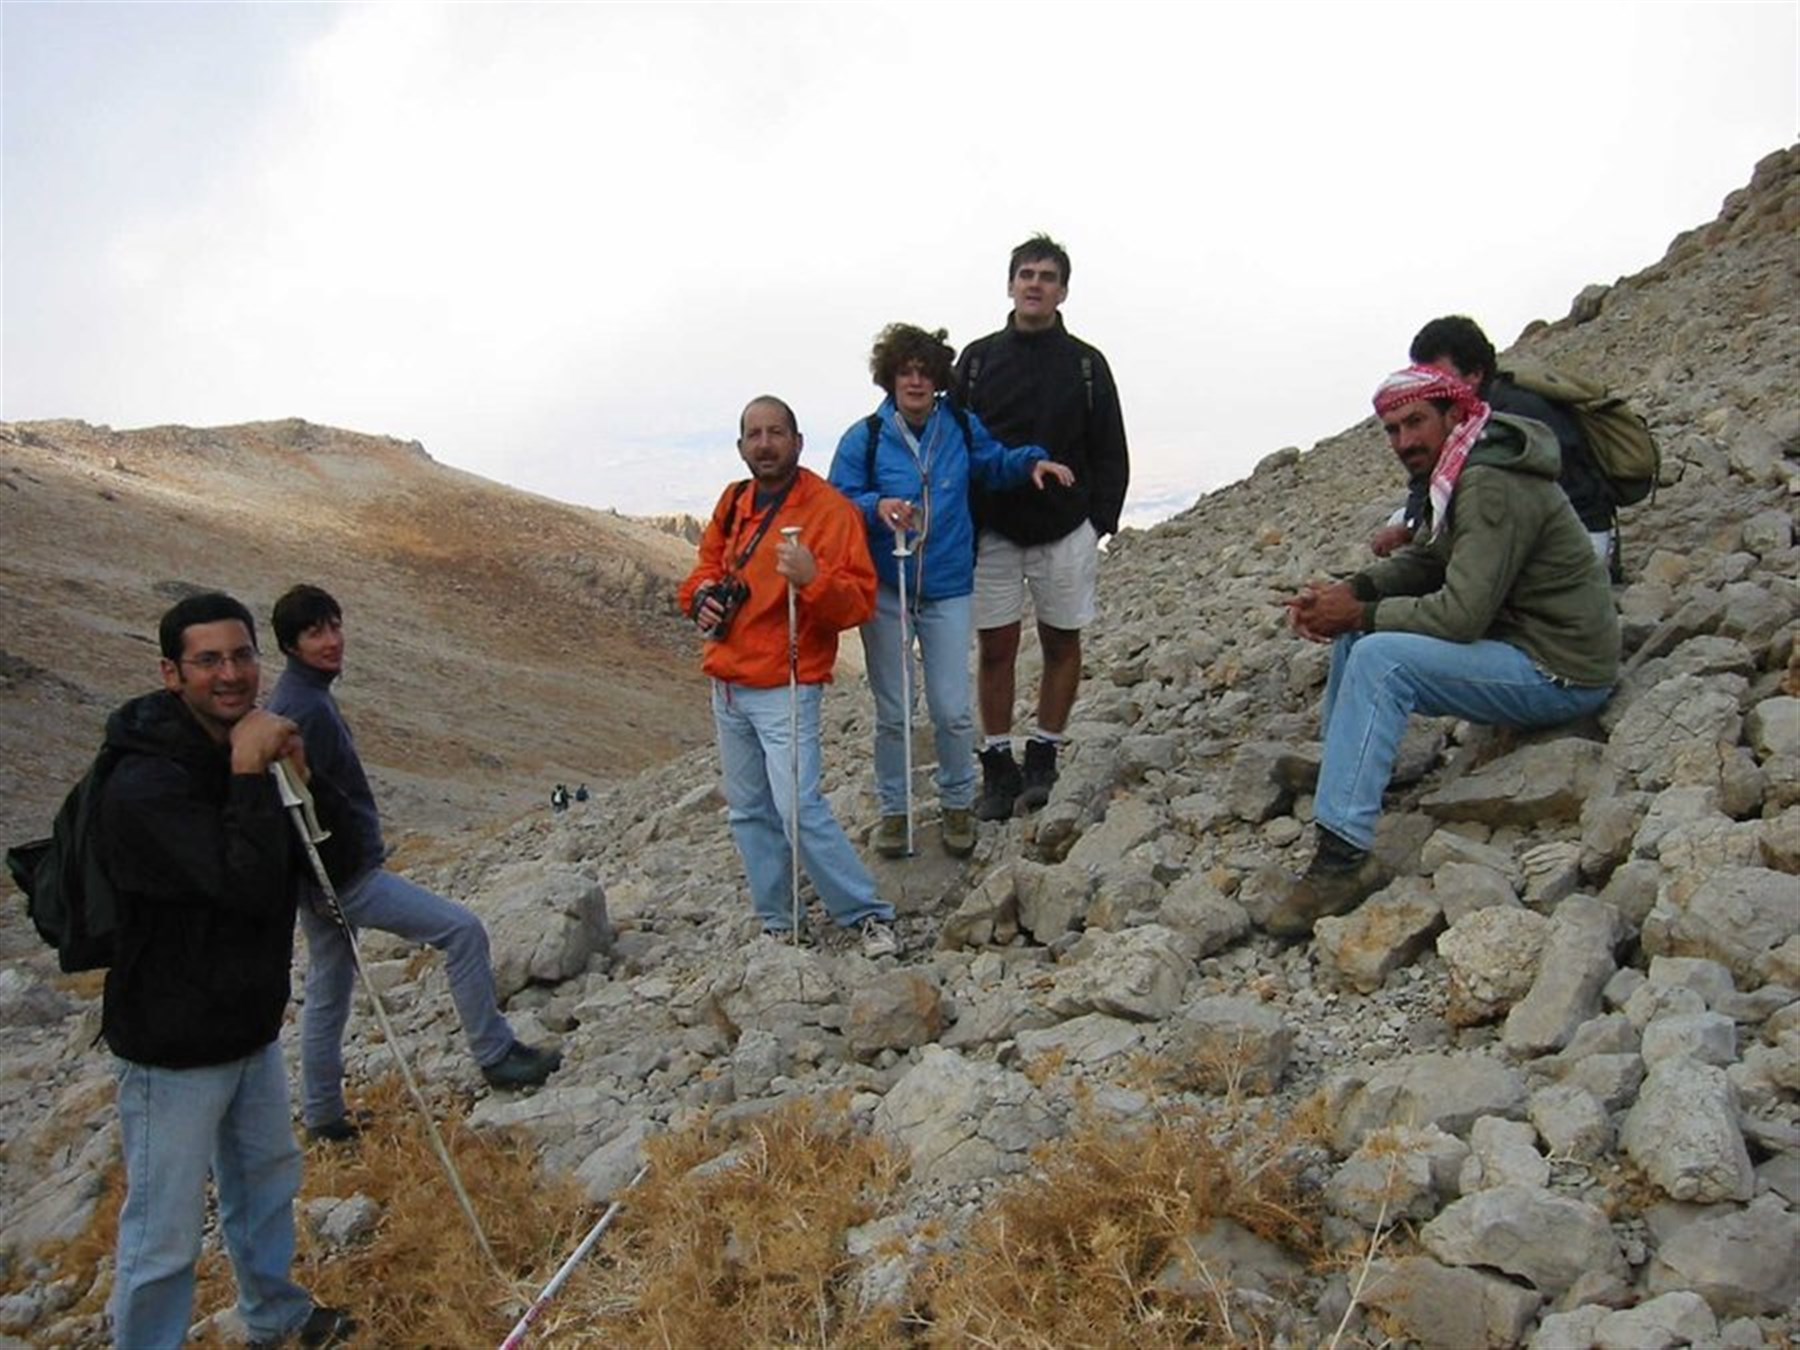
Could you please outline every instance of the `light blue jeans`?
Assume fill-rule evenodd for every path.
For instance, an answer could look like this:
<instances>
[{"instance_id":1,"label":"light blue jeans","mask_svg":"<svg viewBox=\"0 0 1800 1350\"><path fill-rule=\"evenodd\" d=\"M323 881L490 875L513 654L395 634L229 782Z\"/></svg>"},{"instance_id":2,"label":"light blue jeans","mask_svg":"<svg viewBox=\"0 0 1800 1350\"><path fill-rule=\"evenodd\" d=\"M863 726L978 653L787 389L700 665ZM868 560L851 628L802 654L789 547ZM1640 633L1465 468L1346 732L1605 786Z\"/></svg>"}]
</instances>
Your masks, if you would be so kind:
<instances>
[{"instance_id":1,"label":"light blue jeans","mask_svg":"<svg viewBox=\"0 0 1800 1350\"><path fill-rule=\"evenodd\" d=\"M947 809L969 809L975 792L974 724L971 701L970 657L973 636L972 595L920 602L907 617L908 654L918 653L910 676L915 708L921 662L926 699L934 729L938 762L936 781L942 806ZM875 772L882 815L900 815L906 810L903 673L900 610L897 589L880 586L876 614L861 630L867 674L876 705Z\"/></svg>"},{"instance_id":2,"label":"light blue jeans","mask_svg":"<svg viewBox=\"0 0 1800 1350\"><path fill-rule=\"evenodd\" d=\"M1611 689L1568 686L1541 671L1521 648L1490 639L1465 644L1411 633L1381 632L1342 636L1334 644L1322 715L1323 758L1315 800L1315 819L1358 849L1372 849L1382 800L1410 714L1459 717L1478 723L1524 729L1552 726L1595 712L1605 704Z\"/></svg>"},{"instance_id":3,"label":"light blue jeans","mask_svg":"<svg viewBox=\"0 0 1800 1350\"><path fill-rule=\"evenodd\" d=\"M485 1066L504 1058L514 1040L512 1029L499 1009L486 932L477 916L465 908L378 866L342 890L338 899L353 927L376 929L443 951L450 992L475 1062ZM309 953L301 1027L303 1121L312 1128L344 1117L342 1041L356 980L349 939L341 928L308 902L298 908Z\"/></svg>"},{"instance_id":4,"label":"light blue jeans","mask_svg":"<svg viewBox=\"0 0 1800 1350\"><path fill-rule=\"evenodd\" d=\"M785 932L792 927L792 881L789 827L794 815L793 764L790 754L790 708L788 687L755 688L714 680L713 709L719 739L723 784L731 828L748 876L754 910L766 929ZM872 917L891 922L894 910L878 896L873 879L833 815L822 794L819 713L823 687L803 684L798 690L800 855L803 867L835 923L848 928Z\"/></svg>"},{"instance_id":5,"label":"light blue jeans","mask_svg":"<svg viewBox=\"0 0 1800 1350\"><path fill-rule=\"evenodd\" d=\"M118 1059L115 1063L127 1189L119 1220L117 1266L111 1303L114 1343L123 1350L155 1350L182 1345L189 1329L205 1209L205 1182L210 1165L217 1187L220 1222L237 1281L239 1312L253 1339L274 1340L297 1328L311 1311L312 1299L289 1277L295 1249L293 1203L301 1181L301 1157L293 1134L285 1068L277 1041L245 1058L214 1066L175 1070Z\"/></svg>"}]
</instances>

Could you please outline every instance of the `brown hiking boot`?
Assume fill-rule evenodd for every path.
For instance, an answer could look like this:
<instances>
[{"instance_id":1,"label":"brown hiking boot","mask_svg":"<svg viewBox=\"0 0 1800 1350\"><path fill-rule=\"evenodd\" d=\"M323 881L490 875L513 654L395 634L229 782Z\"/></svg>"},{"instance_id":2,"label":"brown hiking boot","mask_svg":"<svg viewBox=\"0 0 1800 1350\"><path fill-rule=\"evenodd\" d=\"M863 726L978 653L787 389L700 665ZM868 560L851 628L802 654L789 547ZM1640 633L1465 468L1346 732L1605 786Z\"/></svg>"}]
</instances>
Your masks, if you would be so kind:
<instances>
[{"instance_id":1,"label":"brown hiking boot","mask_svg":"<svg viewBox=\"0 0 1800 1350\"><path fill-rule=\"evenodd\" d=\"M955 858L966 858L973 853L976 842L976 828L969 808L945 808L942 813L941 832L941 843L946 853Z\"/></svg>"},{"instance_id":2,"label":"brown hiking boot","mask_svg":"<svg viewBox=\"0 0 1800 1350\"><path fill-rule=\"evenodd\" d=\"M1310 935L1318 918L1347 914L1391 879L1372 852L1357 849L1320 826L1318 848L1307 871L1272 910L1263 924L1268 932L1279 937L1304 937Z\"/></svg>"},{"instance_id":3,"label":"brown hiking boot","mask_svg":"<svg viewBox=\"0 0 1800 1350\"><path fill-rule=\"evenodd\" d=\"M874 837L874 849L881 857L895 859L907 856L907 817L903 814L882 815Z\"/></svg>"}]
</instances>

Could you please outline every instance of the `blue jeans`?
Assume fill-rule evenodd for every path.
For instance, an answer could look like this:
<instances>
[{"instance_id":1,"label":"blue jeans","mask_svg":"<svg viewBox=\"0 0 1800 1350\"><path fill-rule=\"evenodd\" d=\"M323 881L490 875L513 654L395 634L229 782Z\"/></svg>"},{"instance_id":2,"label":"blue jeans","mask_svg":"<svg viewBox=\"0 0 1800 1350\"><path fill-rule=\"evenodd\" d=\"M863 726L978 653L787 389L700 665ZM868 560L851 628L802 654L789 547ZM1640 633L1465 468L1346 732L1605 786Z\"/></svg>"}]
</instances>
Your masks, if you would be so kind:
<instances>
[{"instance_id":1,"label":"blue jeans","mask_svg":"<svg viewBox=\"0 0 1800 1350\"><path fill-rule=\"evenodd\" d=\"M486 933L478 917L468 910L378 866L347 886L338 896L346 917L354 927L378 929L443 951L450 990L473 1058L484 1067L504 1057L514 1041L512 1029L499 1010ZM298 909L309 952L301 1026L303 1121L312 1128L344 1117L342 1042L356 979L348 936L337 924L305 902Z\"/></svg>"},{"instance_id":2,"label":"blue jeans","mask_svg":"<svg viewBox=\"0 0 1800 1350\"><path fill-rule=\"evenodd\" d=\"M790 754L790 708L788 687L755 688L714 680L713 709L719 739L723 784L731 828L748 876L754 910L766 929L786 932L792 927L792 881L789 827L794 815L793 764ZM878 896L873 880L822 796L819 718L822 686L802 685L798 690L800 854L804 870L836 924L851 927L871 917L891 922L894 910Z\"/></svg>"},{"instance_id":3,"label":"blue jeans","mask_svg":"<svg viewBox=\"0 0 1800 1350\"><path fill-rule=\"evenodd\" d=\"M299 1326L311 1311L311 1296L289 1278L295 1247L293 1203L301 1181L301 1159L290 1116L286 1074L278 1041L245 1058L214 1066L175 1070L118 1059L115 1063L127 1189L119 1220L117 1266L111 1303L115 1344L125 1350L155 1350L182 1345L189 1328L205 1210L205 1181L210 1166L217 1187L220 1223L235 1273L241 1315L253 1339L274 1340Z\"/></svg>"},{"instance_id":4,"label":"blue jeans","mask_svg":"<svg viewBox=\"0 0 1800 1350\"><path fill-rule=\"evenodd\" d=\"M920 602L906 617L909 656L915 648L922 660L926 699L934 729L938 762L936 780L942 806L947 809L969 809L975 792L974 725L971 700L972 595ZM876 704L875 774L882 815L898 815L906 810L903 674L909 673L916 708L919 662L914 662L911 672L903 672L898 590L880 586L876 614L861 630L867 673Z\"/></svg>"},{"instance_id":5,"label":"blue jeans","mask_svg":"<svg viewBox=\"0 0 1800 1350\"><path fill-rule=\"evenodd\" d=\"M1323 757L1315 801L1316 821L1357 848L1372 849L1382 800L1410 714L1459 717L1479 723L1525 729L1551 726L1595 712L1605 704L1611 688L1582 688L1561 683L1540 670L1522 649L1500 641L1455 642L1411 633L1383 632L1340 637L1334 644L1322 715Z\"/></svg>"}]
</instances>

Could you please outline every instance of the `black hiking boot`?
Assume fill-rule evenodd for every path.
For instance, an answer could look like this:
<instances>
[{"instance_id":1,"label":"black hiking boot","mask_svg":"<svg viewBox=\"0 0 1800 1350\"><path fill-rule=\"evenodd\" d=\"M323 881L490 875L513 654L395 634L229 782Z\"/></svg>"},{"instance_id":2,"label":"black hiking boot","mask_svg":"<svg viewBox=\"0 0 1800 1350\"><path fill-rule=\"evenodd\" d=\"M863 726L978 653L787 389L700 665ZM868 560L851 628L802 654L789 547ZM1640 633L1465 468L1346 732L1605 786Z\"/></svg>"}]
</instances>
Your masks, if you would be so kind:
<instances>
[{"instance_id":1,"label":"black hiking boot","mask_svg":"<svg viewBox=\"0 0 1800 1350\"><path fill-rule=\"evenodd\" d=\"M1027 813L1040 809L1047 803L1051 789L1058 778L1057 759L1058 745L1054 742L1040 740L1034 737L1026 742L1022 779L1022 788L1018 800L1020 808Z\"/></svg>"},{"instance_id":2,"label":"black hiking boot","mask_svg":"<svg viewBox=\"0 0 1800 1350\"><path fill-rule=\"evenodd\" d=\"M1357 848L1322 826L1318 826L1318 846L1308 870L1273 909L1265 922L1266 931L1278 937L1298 938L1310 935L1318 918L1347 914L1391 879L1372 852Z\"/></svg>"},{"instance_id":3,"label":"black hiking boot","mask_svg":"<svg viewBox=\"0 0 1800 1350\"><path fill-rule=\"evenodd\" d=\"M275 1350L279 1347L300 1347L304 1350L326 1350L347 1344L358 1328L358 1323L348 1310L314 1304L305 1320L297 1327L273 1340L252 1340L248 1342L249 1350Z\"/></svg>"},{"instance_id":4,"label":"black hiking boot","mask_svg":"<svg viewBox=\"0 0 1800 1350\"><path fill-rule=\"evenodd\" d=\"M983 772L982 790L975 806L975 814L979 820L994 821L1010 819L1023 784L1020 768L1014 758L1009 745L996 745L981 751L979 757Z\"/></svg>"},{"instance_id":5,"label":"black hiking boot","mask_svg":"<svg viewBox=\"0 0 1800 1350\"><path fill-rule=\"evenodd\" d=\"M498 1088L523 1088L542 1084L561 1065L561 1054L558 1050L534 1048L515 1040L504 1057L491 1064L482 1066L481 1072L489 1085Z\"/></svg>"}]
</instances>

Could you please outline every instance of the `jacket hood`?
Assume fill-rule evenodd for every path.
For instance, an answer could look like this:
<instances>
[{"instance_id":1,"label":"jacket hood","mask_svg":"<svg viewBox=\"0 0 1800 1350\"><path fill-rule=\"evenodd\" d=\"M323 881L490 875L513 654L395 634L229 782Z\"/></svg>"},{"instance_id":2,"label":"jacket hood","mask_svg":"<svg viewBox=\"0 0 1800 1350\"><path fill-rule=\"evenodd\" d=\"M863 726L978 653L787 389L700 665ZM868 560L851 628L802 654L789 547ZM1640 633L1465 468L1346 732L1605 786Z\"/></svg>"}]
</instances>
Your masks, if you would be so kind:
<instances>
[{"instance_id":1,"label":"jacket hood","mask_svg":"<svg viewBox=\"0 0 1800 1350\"><path fill-rule=\"evenodd\" d=\"M165 689L136 697L114 711L107 720L104 739L109 747L122 752L139 753L180 760L206 762L217 758L224 749L211 739L175 694Z\"/></svg>"},{"instance_id":2,"label":"jacket hood","mask_svg":"<svg viewBox=\"0 0 1800 1350\"><path fill-rule=\"evenodd\" d=\"M1562 468L1561 448L1553 432L1543 424L1531 419L1494 412L1466 462L1470 465L1484 465L1557 480Z\"/></svg>"}]
</instances>

